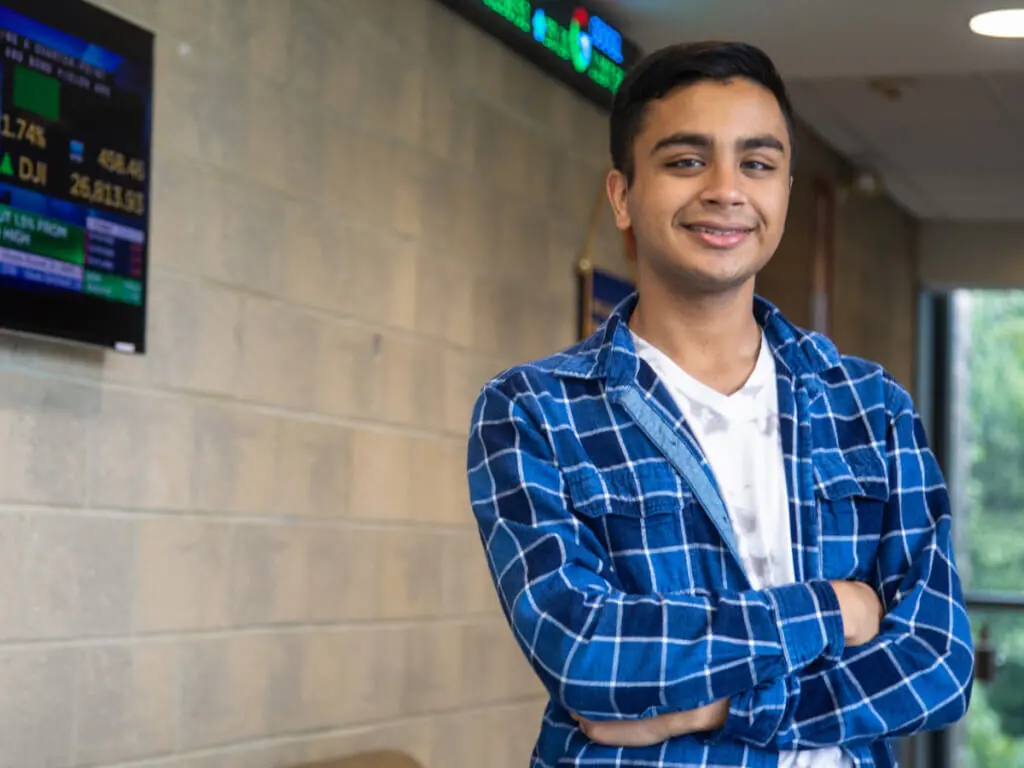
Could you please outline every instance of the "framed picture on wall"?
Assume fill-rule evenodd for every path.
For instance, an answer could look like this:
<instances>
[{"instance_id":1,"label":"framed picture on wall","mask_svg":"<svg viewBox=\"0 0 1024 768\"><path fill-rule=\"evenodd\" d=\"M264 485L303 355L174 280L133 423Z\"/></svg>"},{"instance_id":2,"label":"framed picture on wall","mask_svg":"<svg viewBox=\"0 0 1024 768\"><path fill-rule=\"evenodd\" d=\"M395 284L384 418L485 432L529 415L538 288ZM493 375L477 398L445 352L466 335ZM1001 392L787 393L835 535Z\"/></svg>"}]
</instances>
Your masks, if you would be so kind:
<instances>
[{"instance_id":1,"label":"framed picture on wall","mask_svg":"<svg viewBox=\"0 0 1024 768\"><path fill-rule=\"evenodd\" d=\"M586 260L582 260L579 269L579 299L578 332L580 339L585 338L593 333L609 316L616 306L634 291L634 283L630 280L614 273L596 268Z\"/></svg>"}]
</instances>

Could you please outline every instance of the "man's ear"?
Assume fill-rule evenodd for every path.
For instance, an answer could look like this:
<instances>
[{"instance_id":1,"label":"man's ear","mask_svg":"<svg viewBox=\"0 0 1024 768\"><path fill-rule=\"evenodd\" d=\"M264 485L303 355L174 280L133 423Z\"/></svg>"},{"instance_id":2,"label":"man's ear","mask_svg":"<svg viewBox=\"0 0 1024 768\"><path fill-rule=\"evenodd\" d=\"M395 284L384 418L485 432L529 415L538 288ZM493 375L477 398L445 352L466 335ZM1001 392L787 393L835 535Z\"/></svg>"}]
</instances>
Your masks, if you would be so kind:
<instances>
[{"instance_id":1,"label":"man's ear","mask_svg":"<svg viewBox=\"0 0 1024 768\"><path fill-rule=\"evenodd\" d=\"M632 225L628 204L628 198L629 184L625 174L614 168L608 174L606 178L606 189L609 200L612 207L616 226L620 231L627 231Z\"/></svg>"}]
</instances>

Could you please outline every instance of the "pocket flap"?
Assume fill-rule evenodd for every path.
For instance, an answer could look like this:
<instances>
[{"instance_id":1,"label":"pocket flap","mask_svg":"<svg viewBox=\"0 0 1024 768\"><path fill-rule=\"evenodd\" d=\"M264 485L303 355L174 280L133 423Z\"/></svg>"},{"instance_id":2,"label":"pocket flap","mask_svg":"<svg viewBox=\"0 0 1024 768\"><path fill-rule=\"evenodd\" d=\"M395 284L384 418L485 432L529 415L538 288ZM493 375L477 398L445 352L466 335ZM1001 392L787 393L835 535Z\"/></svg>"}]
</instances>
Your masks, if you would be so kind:
<instances>
[{"instance_id":1,"label":"pocket flap","mask_svg":"<svg viewBox=\"0 0 1024 768\"><path fill-rule=\"evenodd\" d=\"M677 476L668 466L659 463L656 467L646 464L631 465L599 470L592 465L581 465L566 473L566 482L575 509L581 514L588 517L599 517L607 514L640 517L671 513L676 514L693 498L689 488L682 485Z\"/></svg>"},{"instance_id":2,"label":"pocket flap","mask_svg":"<svg viewBox=\"0 0 1024 768\"><path fill-rule=\"evenodd\" d=\"M844 475L828 478L821 477L816 468L815 473L815 491L817 495L826 500L833 501L845 498L864 496L864 490L860 483L850 475Z\"/></svg>"},{"instance_id":3,"label":"pocket flap","mask_svg":"<svg viewBox=\"0 0 1024 768\"><path fill-rule=\"evenodd\" d=\"M853 497L865 498L877 501L887 501L889 497L888 478L884 464L872 448L858 448L842 452L833 450L820 452L814 456L813 465L816 494L822 498L831 501Z\"/></svg>"}]
</instances>

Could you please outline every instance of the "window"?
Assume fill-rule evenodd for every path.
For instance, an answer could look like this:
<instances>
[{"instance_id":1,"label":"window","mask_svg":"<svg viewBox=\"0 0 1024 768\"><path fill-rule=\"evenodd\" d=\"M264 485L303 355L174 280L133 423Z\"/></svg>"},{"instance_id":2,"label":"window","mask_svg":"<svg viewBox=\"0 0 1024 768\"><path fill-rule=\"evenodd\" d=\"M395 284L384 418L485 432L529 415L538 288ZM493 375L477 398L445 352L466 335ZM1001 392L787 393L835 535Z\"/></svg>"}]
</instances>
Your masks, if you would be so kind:
<instances>
[{"instance_id":1,"label":"window","mask_svg":"<svg viewBox=\"0 0 1024 768\"><path fill-rule=\"evenodd\" d=\"M926 296L923 308L922 338L928 347L922 360L920 406L949 485L959 566L977 645L984 630L995 652L996 668L992 681L976 680L970 711L964 722L946 733L931 738L931 748L920 750L928 755L917 765L965 768L1024 768L1024 291L959 290Z\"/></svg>"}]
</instances>

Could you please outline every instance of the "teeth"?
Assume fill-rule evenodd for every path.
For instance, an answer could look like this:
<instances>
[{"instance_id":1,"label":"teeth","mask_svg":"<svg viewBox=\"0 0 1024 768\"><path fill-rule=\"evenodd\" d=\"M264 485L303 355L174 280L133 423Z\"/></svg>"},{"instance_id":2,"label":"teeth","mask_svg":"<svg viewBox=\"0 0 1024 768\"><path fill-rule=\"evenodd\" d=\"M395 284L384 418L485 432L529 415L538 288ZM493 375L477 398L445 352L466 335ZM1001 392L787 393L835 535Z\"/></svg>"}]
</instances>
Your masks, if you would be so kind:
<instances>
[{"instance_id":1,"label":"teeth","mask_svg":"<svg viewBox=\"0 0 1024 768\"><path fill-rule=\"evenodd\" d=\"M716 229L700 226L690 226L691 230L699 232L725 236L726 235L736 234L741 232L744 230L724 230Z\"/></svg>"}]
</instances>

